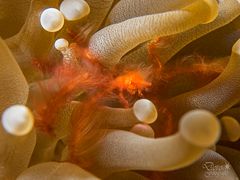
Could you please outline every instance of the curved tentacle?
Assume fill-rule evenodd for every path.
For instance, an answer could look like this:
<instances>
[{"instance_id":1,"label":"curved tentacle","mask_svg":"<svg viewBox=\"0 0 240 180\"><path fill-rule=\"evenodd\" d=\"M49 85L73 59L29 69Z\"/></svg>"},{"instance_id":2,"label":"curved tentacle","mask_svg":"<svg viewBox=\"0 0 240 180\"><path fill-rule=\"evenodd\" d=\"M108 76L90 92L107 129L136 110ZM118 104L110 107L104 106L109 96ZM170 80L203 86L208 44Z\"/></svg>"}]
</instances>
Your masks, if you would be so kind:
<instances>
[{"instance_id":1,"label":"curved tentacle","mask_svg":"<svg viewBox=\"0 0 240 180\"><path fill-rule=\"evenodd\" d=\"M61 179L75 179L98 180L100 179L96 177L88 172L73 164L65 162L61 163L57 162L48 162L46 163L42 163L31 167L26 170L17 177L17 180L33 180L31 179L39 180L46 179L44 180Z\"/></svg>"},{"instance_id":2,"label":"curved tentacle","mask_svg":"<svg viewBox=\"0 0 240 180\"><path fill-rule=\"evenodd\" d=\"M135 47L141 43L154 38L157 36L167 36L185 31L190 29L201 23L207 23L214 20L218 13L218 5L215 0L205 1L199 0L181 10L167 12L154 15L148 15L146 16L133 18L120 23L108 26L94 34L91 38L89 43L89 47L90 53L104 65L109 67L117 64L122 56Z\"/></svg>"},{"instance_id":3,"label":"curved tentacle","mask_svg":"<svg viewBox=\"0 0 240 180\"><path fill-rule=\"evenodd\" d=\"M28 167L32 153L34 149L36 141L36 133L34 129L27 133L27 134L20 136L13 135L6 132L3 126L3 119L1 119L0 126L0 179L16 179L17 176L24 170Z\"/></svg>"},{"instance_id":4,"label":"curved tentacle","mask_svg":"<svg viewBox=\"0 0 240 180\"><path fill-rule=\"evenodd\" d=\"M163 178L165 177L169 180L181 179L188 180L195 179L205 179L209 178L212 180L222 180L226 179L226 177L230 179L237 179L237 175L235 171L235 168L229 160L229 159L224 156L221 155L221 153L219 154L211 150L207 150L204 154L200 159L190 166L182 169L170 172L164 173ZM209 172L212 166L216 166L221 167L221 171L220 169L213 172ZM214 173L218 174L214 176Z\"/></svg>"},{"instance_id":5,"label":"curved tentacle","mask_svg":"<svg viewBox=\"0 0 240 180\"><path fill-rule=\"evenodd\" d=\"M207 85L199 89L179 95L168 100L167 99L166 105L171 109L175 111L171 113L173 113L175 118L179 117L186 112L193 109L200 108L206 109L216 114L219 114L225 111L238 102L239 102L240 98L239 89L240 91L240 74L239 76L240 68L240 39L235 44L232 49L232 54L228 64L223 72L217 78ZM181 109L177 108L181 106Z\"/></svg>"},{"instance_id":6,"label":"curved tentacle","mask_svg":"<svg viewBox=\"0 0 240 180\"><path fill-rule=\"evenodd\" d=\"M168 1L170 0L133 0L135 1L129 0L122 0L116 4L111 11L107 19L107 24L113 24L121 22L131 18L147 15L165 12L180 9L196 1L197 0L183 0L185 1L174 0Z\"/></svg>"},{"instance_id":7,"label":"curved tentacle","mask_svg":"<svg viewBox=\"0 0 240 180\"><path fill-rule=\"evenodd\" d=\"M92 170L101 175L116 172L130 170L146 170L167 171L181 168L191 164L202 156L207 147L212 146L218 139L220 131L220 125L217 119L209 112L199 110L191 112L182 117L179 132L170 136L156 139L139 136L129 132L117 130L109 132L103 139L96 151L96 162ZM210 128L209 131L205 128ZM205 132L207 132L212 132L209 134Z\"/></svg>"},{"instance_id":8,"label":"curved tentacle","mask_svg":"<svg viewBox=\"0 0 240 180\"><path fill-rule=\"evenodd\" d=\"M25 104L27 101L29 91L27 82L23 74L15 60L12 54L2 39L0 39L0 70L1 68L0 75L0 79L1 83L0 88L0 103L1 101L0 110L0 114L2 114L3 110L11 105L18 104Z\"/></svg>"},{"instance_id":9,"label":"curved tentacle","mask_svg":"<svg viewBox=\"0 0 240 180\"><path fill-rule=\"evenodd\" d=\"M176 53L180 51L183 47L197 39L219 28L228 24L235 19L240 15L240 3L236 0L223 0L219 2L219 16L212 22L208 24L200 25L192 29L177 35L167 37L166 39L163 39L164 43L164 46L158 46L156 50L158 52L157 56L163 65L164 64L170 60ZM120 62L124 63L128 62L129 63L135 62L139 63L144 62L147 60L149 55L148 48L150 42L148 42L139 47L123 57Z\"/></svg>"}]
</instances>

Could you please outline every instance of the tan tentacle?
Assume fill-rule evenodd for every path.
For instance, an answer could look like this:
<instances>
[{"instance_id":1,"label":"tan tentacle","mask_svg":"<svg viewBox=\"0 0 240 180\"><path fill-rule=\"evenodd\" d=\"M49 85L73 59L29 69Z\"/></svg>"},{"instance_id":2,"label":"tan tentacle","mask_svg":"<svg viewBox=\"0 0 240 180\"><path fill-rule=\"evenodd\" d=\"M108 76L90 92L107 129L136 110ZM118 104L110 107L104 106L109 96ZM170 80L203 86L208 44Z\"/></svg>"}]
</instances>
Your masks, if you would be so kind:
<instances>
[{"instance_id":1,"label":"tan tentacle","mask_svg":"<svg viewBox=\"0 0 240 180\"><path fill-rule=\"evenodd\" d=\"M113 24L121 22L131 18L147 15L165 12L180 9L196 1L197 0L182 0L184 1L178 0L170 0L172 1L166 0L122 0L116 4L111 11L107 19L107 24Z\"/></svg>"},{"instance_id":2,"label":"tan tentacle","mask_svg":"<svg viewBox=\"0 0 240 180\"><path fill-rule=\"evenodd\" d=\"M29 91L27 82L22 72L9 49L5 43L1 38L0 40L0 70L1 68L0 75L0 83L1 81L0 90L0 103L1 101L0 110L0 116L3 111L3 110L11 105L18 104L24 104L27 102L28 94Z\"/></svg>"},{"instance_id":3,"label":"tan tentacle","mask_svg":"<svg viewBox=\"0 0 240 180\"><path fill-rule=\"evenodd\" d=\"M167 12L154 15L149 15L141 17L138 17L127 20L120 23L108 26L99 31L91 37L89 45L90 53L104 65L109 67L117 64L122 56L135 47L141 43L149 40L154 38L158 36L167 36L185 31L191 29L197 25L207 23L214 20L218 13L218 3L214 0L199 0L181 10Z\"/></svg>"},{"instance_id":4,"label":"tan tentacle","mask_svg":"<svg viewBox=\"0 0 240 180\"><path fill-rule=\"evenodd\" d=\"M208 24L200 25L189 30L173 36L168 36L170 37L160 39L160 41L163 41L163 45L158 45L156 48L155 52L158 52L157 55L158 58L161 63L164 64L169 61L172 57L184 47L188 44L201 37L219 28L228 24L238 17L240 14L240 3L236 0L223 0L219 2L219 14L217 18L212 22ZM149 57L148 47L151 42L147 42L142 45L134 50L130 52L121 59L120 63L147 63L147 61Z\"/></svg>"}]
</instances>

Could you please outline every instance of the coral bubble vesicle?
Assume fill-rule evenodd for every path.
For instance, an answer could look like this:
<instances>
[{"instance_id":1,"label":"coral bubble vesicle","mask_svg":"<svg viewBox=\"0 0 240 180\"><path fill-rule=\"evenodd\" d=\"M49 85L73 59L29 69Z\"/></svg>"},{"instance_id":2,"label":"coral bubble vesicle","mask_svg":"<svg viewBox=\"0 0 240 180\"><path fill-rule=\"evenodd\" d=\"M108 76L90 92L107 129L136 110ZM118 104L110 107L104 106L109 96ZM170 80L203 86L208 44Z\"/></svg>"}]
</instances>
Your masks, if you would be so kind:
<instances>
[{"instance_id":1,"label":"coral bubble vesicle","mask_svg":"<svg viewBox=\"0 0 240 180\"><path fill-rule=\"evenodd\" d=\"M73 21L78 20L86 16L90 13L90 8L87 2L83 0L63 0L60 6L60 10L63 14L66 19L66 20Z\"/></svg>"},{"instance_id":2,"label":"coral bubble vesicle","mask_svg":"<svg viewBox=\"0 0 240 180\"><path fill-rule=\"evenodd\" d=\"M53 8L49 8L47 9L46 9L41 13L40 20L41 25L46 31L51 32L56 32L60 30L63 27L64 23L64 18L62 14L58 9Z\"/></svg>"}]
</instances>

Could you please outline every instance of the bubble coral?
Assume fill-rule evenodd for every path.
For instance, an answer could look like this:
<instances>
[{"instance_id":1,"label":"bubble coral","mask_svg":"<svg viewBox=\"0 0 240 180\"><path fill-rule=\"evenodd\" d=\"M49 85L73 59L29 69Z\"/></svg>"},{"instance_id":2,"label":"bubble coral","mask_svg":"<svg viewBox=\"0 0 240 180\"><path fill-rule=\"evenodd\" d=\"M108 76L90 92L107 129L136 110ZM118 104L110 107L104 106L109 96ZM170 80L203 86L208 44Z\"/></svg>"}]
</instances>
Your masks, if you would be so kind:
<instances>
[{"instance_id":1,"label":"bubble coral","mask_svg":"<svg viewBox=\"0 0 240 180\"><path fill-rule=\"evenodd\" d=\"M240 30L240 0L89 0L32 0L10 1L0 0L0 99L1 103L0 108L1 121L0 126L0 179L153 179L237 179L240 173L239 164L240 110L239 106L240 96Z\"/></svg>"}]
</instances>

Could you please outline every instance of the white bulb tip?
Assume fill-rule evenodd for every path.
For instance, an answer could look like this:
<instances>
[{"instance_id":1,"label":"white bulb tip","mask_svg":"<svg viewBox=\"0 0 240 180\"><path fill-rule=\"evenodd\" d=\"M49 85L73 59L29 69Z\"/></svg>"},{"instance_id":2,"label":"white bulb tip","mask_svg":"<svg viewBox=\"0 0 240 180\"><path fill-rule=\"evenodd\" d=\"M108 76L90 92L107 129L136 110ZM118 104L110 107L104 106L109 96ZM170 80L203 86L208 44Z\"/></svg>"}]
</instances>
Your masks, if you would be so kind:
<instances>
[{"instance_id":1,"label":"white bulb tip","mask_svg":"<svg viewBox=\"0 0 240 180\"><path fill-rule=\"evenodd\" d=\"M60 30L63 27L64 23L64 17L62 13L57 9L53 8L47 8L49 9L45 9L42 13L40 19L41 26L47 31L50 32L56 32Z\"/></svg>"},{"instance_id":2,"label":"white bulb tip","mask_svg":"<svg viewBox=\"0 0 240 180\"><path fill-rule=\"evenodd\" d=\"M5 110L2 115L2 125L5 131L9 133L10 134L17 136L22 136L28 134L32 129L34 124L34 120L33 116L31 112L26 106L22 105L13 105Z\"/></svg>"},{"instance_id":3,"label":"white bulb tip","mask_svg":"<svg viewBox=\"0 0 240 180\"><path fill-rule=\"evenodd\" d=\"M58 39L56 40L54 45L57 50L61 51L68 48L69 44L69 43L66 39L62 38L60 39Z\"/></svg>"},{"instance_id":4,"label":"white bulb tip","mask_svg":"<svg viewBox=\"0 0 240 180\"><path fill-rule=\"evenodd\" d=\"M81 19L82 18L86 16L90 13L90 8L88 4L88 3L83 0L63 0L60 6L60 10L63 14L66 20L72 21Z\"/></svg>"},{"instance_id":5,"label":"white bulb tip","mask_svg":"<svg viewBox=\"0 0 240 180\"><path fill-rule=\"evenodd\" d=\"M221 131L221 127L219 122L215 115L208 111L199 109L197 110L189 111L189 112L182 116L180 123L180 133L184 138L186 140L190 143L197 146L202 147L209 147L214 145L218 140L220 136Z\"/></svg>"},{"instance_id":6,"label":"white bulb tip","mask_svg":"<svg viewBox=\"0 0 240 180\"><path fill-rule=\"evenodd\" d=\"M156 121L158 115L157 110L154 104L150 101L146 99L141 99L137 101L134 104L133 108L133 112L136 118L141 122L149 124L154 122L155 121Z\"/></svg>"}]
</instances>

